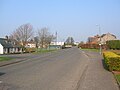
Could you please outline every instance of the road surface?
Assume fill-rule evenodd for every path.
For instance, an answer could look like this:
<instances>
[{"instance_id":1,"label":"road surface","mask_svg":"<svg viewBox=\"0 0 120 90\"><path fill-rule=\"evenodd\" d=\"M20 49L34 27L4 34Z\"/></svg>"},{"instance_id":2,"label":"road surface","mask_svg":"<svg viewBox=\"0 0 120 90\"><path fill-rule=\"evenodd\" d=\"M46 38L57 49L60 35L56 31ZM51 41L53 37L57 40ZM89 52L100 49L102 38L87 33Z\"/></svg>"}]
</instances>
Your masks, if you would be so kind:
<instances>
[{"instance_id":1,"label":"road surface","mask_svg":"<svg viewBox=\"0 0 120 90\"><path fill-rule=\"evenodd\" d=\"M94 57L94 54L82 51L77 48L71 48L69 49L61 50L57 52L54 52L50 54L40 54L42 55L36 54L37 55L31 54L21 56L23 55L18 56L27 60L24 61L19 63L18 63L2 67L0 67L0 90L119 90L117 85L112 74L109 72L103 69L102 64L99 62L97 61L101 61L97 59L101 57L95 58L91 58ZM97 70L101 69L100 70L100 71Z\"/></svg>"}]
</instances>

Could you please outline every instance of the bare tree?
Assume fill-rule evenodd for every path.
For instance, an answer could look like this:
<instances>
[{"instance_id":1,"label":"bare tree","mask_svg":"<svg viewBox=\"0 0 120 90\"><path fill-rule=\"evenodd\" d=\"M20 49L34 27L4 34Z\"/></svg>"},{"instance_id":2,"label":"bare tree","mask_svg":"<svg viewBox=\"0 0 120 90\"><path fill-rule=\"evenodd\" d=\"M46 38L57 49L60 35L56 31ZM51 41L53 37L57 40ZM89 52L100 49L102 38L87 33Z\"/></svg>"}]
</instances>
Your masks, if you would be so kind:
<instances>
[{"instance_id":1,"label":"bare tree","mask_svg":"<svg viewBox=\"0 0 120 90\"><path fill-rule=\"evenodd\" d=\"M39 38L37 35L35 38L34 36L34 41L36 44L36 48L38 48Z\"/></svg>"},{"instance_id":2,"label":"bare tree","mask_svg":"<svg viewBox=\"0 0 120 90\"><path fill-rule=\"evenodd\" d=\"M30 39L33 35L33 28L31 24L24 24L20 26L10 35L11 38L19 42L21 42L22 46L23 45L29 40L30 40Z\"/></svg>"},{"instance_id":3,"label":"bare tree","mask_svg":"<svg viewBox=\"0 0 120 90\"><path fill-rule=\"evenodd\" d=\"M68 44L72 45L73 43L74 45L74 41L73 37L69 37L67 38L65 43Z\"/></svg>"},{"instance_id":4,"label":"bare tree","mask_svg":"<svg viewBox=\"0 0 120 90\"><path fill-rule=\"evenodd\" d=\"M44 27L46 28L39 29L38 32L39 41L41 48L46 47L49 45L54 38L55 37L51 34L50 33L48 30L48 28Z\"/></svg>"}]
</instances>

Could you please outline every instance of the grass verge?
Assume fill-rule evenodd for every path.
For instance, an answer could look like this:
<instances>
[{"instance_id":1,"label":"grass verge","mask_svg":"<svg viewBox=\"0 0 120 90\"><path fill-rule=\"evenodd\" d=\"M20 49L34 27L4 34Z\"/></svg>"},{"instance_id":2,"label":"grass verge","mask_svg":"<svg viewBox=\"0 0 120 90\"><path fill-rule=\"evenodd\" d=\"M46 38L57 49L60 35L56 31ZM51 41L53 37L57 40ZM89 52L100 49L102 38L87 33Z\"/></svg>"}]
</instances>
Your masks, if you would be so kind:
<instances>
[{"instance_id":1,"label":"grass verge","mask_svg":"<svg viewBox=\"0 0 120 90\"><path fill-rule=\"evenodd\" d=\"M120 84L120 74L116 74L118 75L115 75L117 79L119 84Z\"/></svg>"},{"instance_id":2,"label":"grass verge","mask_svg":"<svg viewBox=\"0 0 120 90\"><path fill-rule=\"evenodd\" d=\"M112 71L113 74L118 84L118 85L120 89L120 72L118 71Z\"/></svg>"},{"instance_id":3,"label":"grass verge","mask_svg":"<svg viewBox=\"0 0 120 90\"><path fill-rule=\"evenodd\" d=\"M85 50L90 51L99 52L99 49L82 49L80 50Z\"/></svg>"},{"instance_id":4,"label":"grass verge","mask_svg":"<svg viewBox=\"0 0 120 90\"><path fill-rule=\"evenodd\" d=\"M50 49L52 50L44 49L39 49L35 52L33 53L37 54L41 53L39 54L43 53L46 53L56 51L58 49Z\"/></svg>"},{"instance_id":5,"label":"grass verge","mask_svg":"<svg viewBox=\"0 0 120 90\"><path fill-rule=\"evenodd\" d=\"M0 61L7 61L12 59L13 58L5 57L0 57Z\"/></svg>"}]
</instances>

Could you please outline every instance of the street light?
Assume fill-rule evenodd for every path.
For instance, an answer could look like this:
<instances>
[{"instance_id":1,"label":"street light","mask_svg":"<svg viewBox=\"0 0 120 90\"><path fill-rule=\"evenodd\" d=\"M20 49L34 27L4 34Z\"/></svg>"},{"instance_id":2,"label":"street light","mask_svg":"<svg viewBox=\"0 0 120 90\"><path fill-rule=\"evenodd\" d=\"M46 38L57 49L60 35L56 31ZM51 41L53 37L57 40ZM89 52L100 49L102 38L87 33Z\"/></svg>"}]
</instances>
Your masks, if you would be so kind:
<instances>
[{"instance_id":1,"label":"street light","mask_svg":"<svg viewBox=\"0 0 120 90\"><path fill-rule=\"evenodd\" d=\"M100 39L99 45L100 47L99 53L102 54L102 48L101 44L102 46L101 39L101 29L100 25L95 25L98 26Z\"/></svg>"}]
</instances>

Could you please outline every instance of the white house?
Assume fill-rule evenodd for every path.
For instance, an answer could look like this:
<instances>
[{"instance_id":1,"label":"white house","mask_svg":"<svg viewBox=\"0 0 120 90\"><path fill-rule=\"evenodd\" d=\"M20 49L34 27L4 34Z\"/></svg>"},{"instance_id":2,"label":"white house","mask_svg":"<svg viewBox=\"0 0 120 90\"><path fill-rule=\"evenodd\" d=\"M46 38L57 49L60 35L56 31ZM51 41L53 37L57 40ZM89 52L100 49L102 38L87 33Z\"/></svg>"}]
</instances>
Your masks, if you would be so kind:
<instances>
[{"instance_id":1,"label":"white house","mask_svg":"<svg viewBox=\"0 0 120 90\"><path fill-rule=\"evenodd\" d=\"M51 45L58 45L63 46L64 44L64 42L51 42L50 46Z\"/></svg>"},{"instance_id":2,"label":"white house","mask_svg":"<svg viewBox=\"0 0 120 90\"><path fill-rule=\"evenodd\" d=\"M79 45L79 42L74 42L75 45Z\"/></svg>"},{"instance_id":3,"label":"white house","mask_svg":"<svg viewBox=\"0 0 120 90\"><path fill-rule=\"evenodd\" d=\"M56 49L61 49L64 44L64 42L51 42L49 46L49 48Z\"/></svg>"},{"instance_id":4,"label":"white house","mask_svg":"<svg viewBox=\"0 0 120 90\"><path fill-rule=\"evenodd\" d=\"M22 48L20 46L16 45L15 45L10 41L8 39L0 38L0 54L4 54L15 53L21 53L22 52Z\"/></svg>"},{"instance_id":5,"label":"white house","mask_svg":"<svg viewBox=\"0 0 120 90\"><path fill-rule=\"evenodd\" d=\"M2 51L4 50L2 45L0 43L0 54L1 54L5 53Z\"/></svg>"},{"instance_id":6,"label":"white house","mask_svg":"<svg viewBox=\"0 0 120 90\"><path fill-rule=\"evenodd\" d=\"M36 48L36 44L33 42L27 42L25 45L25 47L30 48Z\"/></svg>"}]
</instances>

